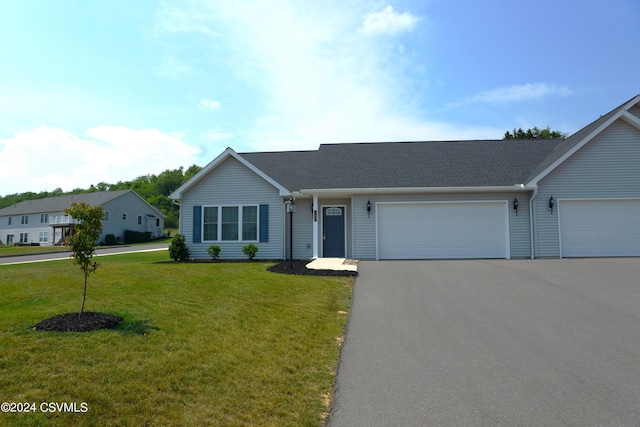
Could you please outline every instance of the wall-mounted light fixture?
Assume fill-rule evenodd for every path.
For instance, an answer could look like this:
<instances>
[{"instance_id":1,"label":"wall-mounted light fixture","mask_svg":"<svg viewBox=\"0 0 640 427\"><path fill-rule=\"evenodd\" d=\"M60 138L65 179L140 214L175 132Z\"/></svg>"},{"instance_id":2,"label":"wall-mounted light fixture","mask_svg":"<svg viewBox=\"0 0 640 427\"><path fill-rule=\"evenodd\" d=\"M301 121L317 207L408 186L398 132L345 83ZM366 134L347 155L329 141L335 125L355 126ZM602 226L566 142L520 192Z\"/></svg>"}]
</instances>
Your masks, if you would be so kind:
<instances>
[{"instance_id":1,"label":"wall-mounted light fixture","mask_svg":"<svg viewBox=\"0 0 640 427\"><path fill-rule=\"evenodd\" d=\"M367 208L367 213L368 217L370 216L371 208L371 202L369 201L367 201L366 210Z\"/></svg>"},{"instance_id":2,"label":"wall-mounted light fixture","mask_svg":"<svg viewBox=\"0 0 640 427\"><path fill-rule=\"evenodd\" d=\"M514 198L513 203L513 208L517 217L518 214L518 209L519 203L517 198Z\"/></svg>"},{"instance_id":3,"label":"wall-mounted light fixture","mask_svg":"<svg viewBox=\"0 0 640 427\"><path fill-rule=\"evenodd\" d=\"M553 213L553 209L555 204L555 201L552 195L549 199L548 203L548 207L549 207L551 213Z\"/></svg>"}]
</instances>

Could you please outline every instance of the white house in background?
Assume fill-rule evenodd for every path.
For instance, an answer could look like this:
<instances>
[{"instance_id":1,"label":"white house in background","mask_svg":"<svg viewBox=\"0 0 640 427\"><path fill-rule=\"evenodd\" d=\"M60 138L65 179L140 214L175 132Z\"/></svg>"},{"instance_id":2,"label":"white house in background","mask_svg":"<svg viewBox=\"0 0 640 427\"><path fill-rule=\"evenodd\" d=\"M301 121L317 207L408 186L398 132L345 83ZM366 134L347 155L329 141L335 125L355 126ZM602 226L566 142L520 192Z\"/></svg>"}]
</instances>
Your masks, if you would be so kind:
<instances>
[{"instance_id":1,"label":"white house in background","mask_svg":"<svg viewBox=\"0 0 640 427\"><path fill-rule=\"evenodd\" d=\"M238 153L228 148L170 196L180 204L180 228L194 258L208 258L206 248L213 244L221 246L221 257L242 258L241 246L255 242L262 258L287 258L293 241L293 258L340 257L371 259L521 258L552 257L640 256L640 94L563 140L434 141L349 144L322 144L318 150L300 151ZM291 236L288 209L291 199L296 203Z\"/></svg>"},{"instance_id":2,"label":"white house in background","mask_svg":"<svg viewBox=\"0 0 640 427\"><path fill-rule=\"evenodd\" d=\"M106 234L113 234L119 242L124 242L124 234L125 230L151 233L151 238L157 238L162 236L164 224L164 214L155 207L149 204L133 190L121 190L78 194L34 200L23 201L0 210L0 243L7 245L18 243L26 244L53 245L62 244L76 220L64 213L65 208L70 208L73 202L84 202L92 206L102 205L105 217L102 223L103 227L99 242L104 241Z\"/></svg>"}]
</instances>

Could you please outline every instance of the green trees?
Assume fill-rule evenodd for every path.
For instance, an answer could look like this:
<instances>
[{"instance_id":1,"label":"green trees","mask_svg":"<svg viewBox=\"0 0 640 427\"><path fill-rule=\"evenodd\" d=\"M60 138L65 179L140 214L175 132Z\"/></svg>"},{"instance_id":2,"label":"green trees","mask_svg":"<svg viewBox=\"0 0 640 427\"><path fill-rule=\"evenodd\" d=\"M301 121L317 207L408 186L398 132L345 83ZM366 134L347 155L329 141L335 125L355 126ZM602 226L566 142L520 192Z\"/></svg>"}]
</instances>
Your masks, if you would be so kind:
<instances>
[{"instance_id":1,"label":"green trees","mask_svg":"<svg viewBox=\"0 0 640 427\"><path fill-rule=\"evenodd\" d=\"M75 261L80 267L84 274L84 288L81 308L79 313L79 317L82 315L86 299L87 284L87 280L90 273L95 272L99 265L92 260L97 244L97 240L102 232L102 225L101 221L104 217L103 206L90 206L83 202L79 203L73 203L71 208L65 209L65 212L79 222L74 225L73 233L69 238L68 243L72 251L72 255Z\"/></svg>"},{"instance_id":2,"label":"green trees","mask_svg":"<svg viewBox=\"0 0 640 427\"><path fill-rule=\"evenodd\" d=\"M503 139L563 139L567 137L567 134L559 131L552 130L548 127L544 129L540 129L536 127L523 131L520 127L517 131L514 127L513 133L506 131Z\"/></svg>"}]
</instances>

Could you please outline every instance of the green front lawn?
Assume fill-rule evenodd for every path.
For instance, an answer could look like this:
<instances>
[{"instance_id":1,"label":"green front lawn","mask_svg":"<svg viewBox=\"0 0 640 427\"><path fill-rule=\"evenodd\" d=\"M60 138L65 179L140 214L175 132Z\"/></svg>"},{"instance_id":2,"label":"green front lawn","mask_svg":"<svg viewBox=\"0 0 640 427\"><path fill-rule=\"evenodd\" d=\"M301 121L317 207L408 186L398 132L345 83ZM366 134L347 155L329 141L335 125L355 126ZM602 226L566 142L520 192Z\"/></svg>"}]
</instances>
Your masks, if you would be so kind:
<instances>
[{"instance_id":1,"label":"green front lawn","mask_svg":"<svg viewBox=\"0 0 640 427\"><path fill-rule=\"evenodd\" d=\"M82 295L82 271L69 260L0 267L0 402L33 402L38 410L34 413L0 413L0 425L116 425L120 426L227 425L265 425L282 426L321 425L332 386L339 350L339 345L350 304L352 278L293 276L267 272L265 262L201 264L156 263L169 259L166 251L99 258L102 265L89 279L86 311L100 311L122 316L125 320L118 329L84 333L38 333L28 327L53 315L79 311ZM42 413L40 409L41 402L76 403L80 412L85 402L87 411L79 413Z\"/></svg>"}]
</instances>

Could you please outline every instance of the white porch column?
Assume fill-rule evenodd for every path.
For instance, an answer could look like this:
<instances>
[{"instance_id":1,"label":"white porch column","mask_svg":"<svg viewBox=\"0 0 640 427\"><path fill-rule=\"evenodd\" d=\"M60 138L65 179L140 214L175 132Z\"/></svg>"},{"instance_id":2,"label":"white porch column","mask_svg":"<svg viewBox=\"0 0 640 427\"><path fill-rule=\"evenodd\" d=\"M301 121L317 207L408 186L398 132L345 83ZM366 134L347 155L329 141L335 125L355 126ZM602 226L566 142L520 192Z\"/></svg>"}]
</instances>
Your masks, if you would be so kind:
<instances>
[{"instance_id":1,"label":"white porch column","mask_svg":"<svg viewBox=\"0 0 640 427\"><path fill-rule=\"evenodd\" d=\"M319 256L319 239L318 235L319 231L318 222L318 196L314 194L313 199L313 255L313 259L317 259Z\"/></svg>"}]
</instances>

